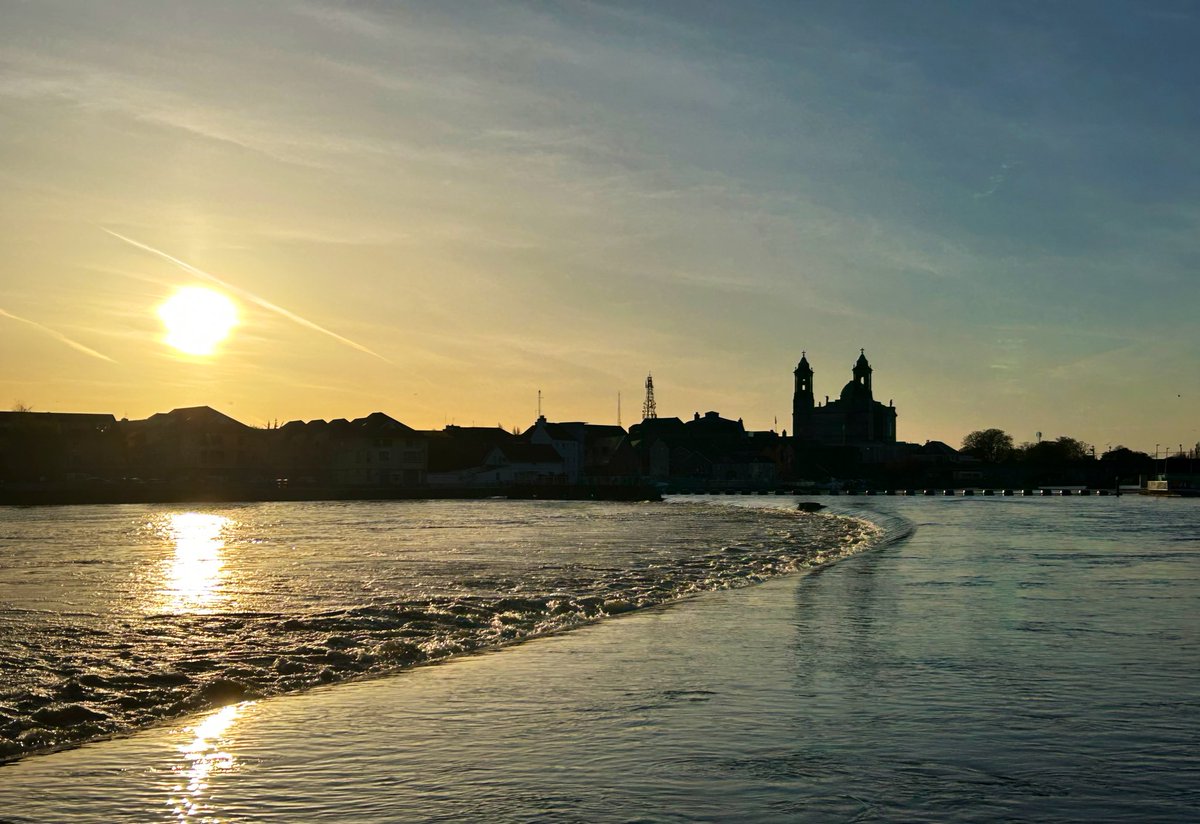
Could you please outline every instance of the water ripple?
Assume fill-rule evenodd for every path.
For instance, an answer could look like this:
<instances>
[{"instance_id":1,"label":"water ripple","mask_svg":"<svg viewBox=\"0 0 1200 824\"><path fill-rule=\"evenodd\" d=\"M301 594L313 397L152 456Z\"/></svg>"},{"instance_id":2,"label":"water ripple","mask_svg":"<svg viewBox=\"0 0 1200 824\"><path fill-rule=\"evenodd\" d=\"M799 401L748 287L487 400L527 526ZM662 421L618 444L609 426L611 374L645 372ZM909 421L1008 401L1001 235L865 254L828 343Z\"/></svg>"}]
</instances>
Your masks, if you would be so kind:
<instances>
[{"instance_id":1,"label":"water ripple","mask_svg":"<svg viewBox=\"0 0 1200 824\"><path fill-rule=\"evenodd\" d=\"M345 504L267 504L201 512L115 507L105 529L96 530L97 508L64 508L52 522L59 537L50 548L42 540L50 524L39 510L15 511L10 521L16 537L5 549L0 581L13 595L0 623L5 669L12 674L0 688L0 760L124 732L166 717L382 672L512 643L706 591L742 586L842 557L886 535L862 520L788 511L685 505L418 502ZM76 570L65 580L56 570Z\"/></svg>"}]
</instances>

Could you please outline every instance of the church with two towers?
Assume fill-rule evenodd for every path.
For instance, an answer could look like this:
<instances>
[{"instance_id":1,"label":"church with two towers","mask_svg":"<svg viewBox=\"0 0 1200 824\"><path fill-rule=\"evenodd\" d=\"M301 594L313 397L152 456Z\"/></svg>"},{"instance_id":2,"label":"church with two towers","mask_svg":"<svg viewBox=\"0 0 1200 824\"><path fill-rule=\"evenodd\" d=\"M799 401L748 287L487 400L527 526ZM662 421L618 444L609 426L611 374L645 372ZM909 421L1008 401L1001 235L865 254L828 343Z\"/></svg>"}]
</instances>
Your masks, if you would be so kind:
<instances>
[{"instance_id":1,"label":"church with two towers","mask_svg":"<svg viewBox=\"0 0 1200 824\"><path fill-rule=\"evenodd\" d=\"M839 397L833 401L826 395L824 403L816 403L814 396L813 371L804 352L795 372L795 386L793 399L792 434L798 441L823 446L839 446L846 445L869 446L896 443L896 408L890 403L886 406L874 399L872 388L872 369L865 355L865 350L860 350L860 356L852 368L852 378L843 388Z\"/></svg>"}]
</instances>

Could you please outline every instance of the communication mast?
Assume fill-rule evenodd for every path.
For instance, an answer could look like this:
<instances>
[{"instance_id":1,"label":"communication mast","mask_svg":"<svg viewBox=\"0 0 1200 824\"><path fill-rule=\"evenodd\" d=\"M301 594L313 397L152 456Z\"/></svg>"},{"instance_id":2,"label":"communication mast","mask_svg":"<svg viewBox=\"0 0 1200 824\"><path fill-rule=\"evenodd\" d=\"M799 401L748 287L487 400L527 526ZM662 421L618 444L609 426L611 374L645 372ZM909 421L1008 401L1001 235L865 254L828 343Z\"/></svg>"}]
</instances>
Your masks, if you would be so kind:
<instances>
[{"instance_id":1,"label":"communication mast","mask_svg":"<svg viewBox=\"0 0 1200 824\"><path fill-rule=\"evenodd\" d=\"M657 418L656 406L654 394L654 388L652 375L648 374L645 383L646 395L643 407L643 420Z\"/></svg>"}]
</instances>

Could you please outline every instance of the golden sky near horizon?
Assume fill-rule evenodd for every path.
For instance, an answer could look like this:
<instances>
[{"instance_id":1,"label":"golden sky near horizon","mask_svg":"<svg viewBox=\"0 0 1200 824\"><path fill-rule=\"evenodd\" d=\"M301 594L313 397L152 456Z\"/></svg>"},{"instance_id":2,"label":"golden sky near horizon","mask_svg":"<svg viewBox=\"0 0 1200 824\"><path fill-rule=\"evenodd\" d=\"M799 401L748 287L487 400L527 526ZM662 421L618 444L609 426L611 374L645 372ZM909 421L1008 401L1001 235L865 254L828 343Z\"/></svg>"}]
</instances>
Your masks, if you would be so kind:
<instances>
[{"instance_id":1,"label":"golden sky near horizon","mask_svg":"<svg viewBox=\"0 0 1200 824\"><path fill-rule=\"evenodd\" d=\"M1197 245L1198 201L1195 18L1168 5L1099 2L1085 9L1025 10L825 3L720 4L269 2L9 2L0 11L0 330L0 400L44 410L107 412L134 418L205 403L248 424L386 413L419 429L455 423L528 427L541 389L548 418L609 423L639 420L645 374L654 372L660 416L716 410L755 429L790 428L792 370L806 349L819 398L838 395L862 346L873 364L876 399L897 404L900 439L958 442L968 430L998 426L1022 441L1061 435L1142 449L1200 441ZM237 321L207 355L170 346L159 309L185 287L206 287L232 300Z\"/></svg>"}]
</instances>

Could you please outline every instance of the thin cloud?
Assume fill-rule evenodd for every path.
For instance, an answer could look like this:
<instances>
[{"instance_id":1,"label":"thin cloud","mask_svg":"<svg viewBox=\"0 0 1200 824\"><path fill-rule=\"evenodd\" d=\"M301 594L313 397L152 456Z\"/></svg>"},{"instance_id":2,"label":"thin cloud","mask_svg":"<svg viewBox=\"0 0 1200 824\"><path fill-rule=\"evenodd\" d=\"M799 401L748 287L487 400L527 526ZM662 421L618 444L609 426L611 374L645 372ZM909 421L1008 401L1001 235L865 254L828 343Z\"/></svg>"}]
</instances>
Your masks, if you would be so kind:
<instances>
[{"instance_id":1,"label":"thin cloud","mask_svg":"<svg viewBox=\"0 0 1200 824\"><path fill-rule=\"evenodd\" d=\"M987 189L975 193L971 196L975 199L982 199L990 197L998 191L1007 180L1010 171L1011 171L1021 164L1015 162L1011 163L1001 163L998 172L989 177Z\"/></svg>"},{"instance_id":2,"label":"thin cloud","mask_svg":"<svg viewBox=\"0 0 1200 824\"><path fill-rule=\"evenodd\" d=\"M294 13L333 27L375 40L384 39L393 31L379 19L363 11L339 7L327 6L315 3L303 2L292 5L290 10Z\"/></svg>"},{"instance_id":3,"label":"thin cloud","mask_svg":"<svg viewBox=\"0 0 1200 824\"><path fill-rule=\"evenodd\" d=\"M178 266L191 274L218 285L252 303L286 318L306 328L328 336L347 346L390 363L387 358L356 342L266 300L246 290L231 284L215 276L165 252L101 226L101 227L108 234L128 244L162 258Z\"/></svg>"},{"instance_id":4,"label":"thin cloud","mask_svg":"<svg viewBox=\"0 0 1200 824\"><path fill-rule=\"evenodd\" d=\"M13 50L4 64L10 76L0 77L0 96L23 100L63 100L87 109L116 113L141 123L182 131L203 139L231 145L284 163L317 169L329 169L326 154L352 151L353 147L339 148L335 138L298 139L291 131L258 117L258 113L227 106L212 105L161 87L137 74L88 63Z\"/></svg>"},{"instance_id":5,"label":"thin cloud","mask_svg":"<svg viewBox=\"0 0 1200 824\"><path fill-rule=\"evenodd\" d=\"M32 320L15 315L0 308L0 316L8 318L29 325L78 351L99 359L112 363L117 363L113 359L72 339L61 333L51 328Z\"/></svg>"}]
</instances>

